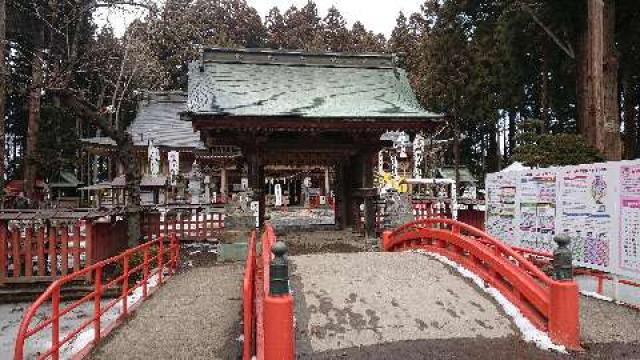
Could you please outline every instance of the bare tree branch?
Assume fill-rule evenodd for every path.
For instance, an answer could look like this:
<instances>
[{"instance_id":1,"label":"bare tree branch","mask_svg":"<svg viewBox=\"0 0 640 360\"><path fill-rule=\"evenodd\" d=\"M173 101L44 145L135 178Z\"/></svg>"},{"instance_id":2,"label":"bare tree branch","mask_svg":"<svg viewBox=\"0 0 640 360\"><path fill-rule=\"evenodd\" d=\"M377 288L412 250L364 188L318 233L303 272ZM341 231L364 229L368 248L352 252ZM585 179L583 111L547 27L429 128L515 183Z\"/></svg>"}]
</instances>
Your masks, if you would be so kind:
<instances>
[{"instance_id":1,"label":"bare tree branch","mask_svg":"<svg viewBox=\"0 0 640 360\"><path fill-rule=\"evenodd\" d=\"M547 34L556 44L559 48L563 50L571 59L575 59L575 53L573 48L569 42L562 41L549 27L545 25L542 21L529 6L521 2L519 3L520 7L532 17L533 19Z\"/></svg>"}]
</instances>

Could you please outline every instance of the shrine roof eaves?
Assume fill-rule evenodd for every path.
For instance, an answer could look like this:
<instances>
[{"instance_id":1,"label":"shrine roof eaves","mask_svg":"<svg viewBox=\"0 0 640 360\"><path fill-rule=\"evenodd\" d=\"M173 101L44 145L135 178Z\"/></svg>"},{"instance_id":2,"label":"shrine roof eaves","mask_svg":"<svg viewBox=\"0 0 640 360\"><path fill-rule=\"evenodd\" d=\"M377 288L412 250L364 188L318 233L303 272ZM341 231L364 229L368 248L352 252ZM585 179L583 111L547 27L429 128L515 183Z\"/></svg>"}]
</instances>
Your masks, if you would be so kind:
<instances>
[{"instance_id":1,"label":"shrine roof eaves","mask_svg":"<svg viewBox=\"0 0 640 360\"><path fill-rule=\"evenodd\" d=\"M222 49L205 49L200 60L191 63L189 70L189 93L186 111L190 118L220 116L237 116L309 118L362 119L396 119L417 118L432 119L445 117L443 115L425 110L419 104L411 88L406 71L396 65L395 56L386 54L365 54L313 53L242 49L238 50Z\"/></svg>"}]
</instances>

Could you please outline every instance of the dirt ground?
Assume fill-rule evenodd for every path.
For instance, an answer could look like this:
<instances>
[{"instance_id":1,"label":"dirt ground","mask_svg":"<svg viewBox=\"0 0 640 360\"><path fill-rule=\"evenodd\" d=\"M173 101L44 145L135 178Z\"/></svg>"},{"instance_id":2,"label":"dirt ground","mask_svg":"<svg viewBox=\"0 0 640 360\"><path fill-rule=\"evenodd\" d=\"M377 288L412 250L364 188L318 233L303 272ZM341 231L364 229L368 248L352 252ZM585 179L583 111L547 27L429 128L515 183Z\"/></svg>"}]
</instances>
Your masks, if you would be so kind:
<instances>
[{"instance_id":1,"label":"dirt ground","mask_svg":"<svg viewBox=\"0 0 640 360\"><path fill-rule=\"evenodd\" d=\"M366 251L369 245L363 237L349 230L339 231L333 231L319 230L321 231L297 232L293 232L282 234L278 234L278 240L283 241L287 244L289 256L322 253L349 253Z\"/></svg>"}]
</instances>

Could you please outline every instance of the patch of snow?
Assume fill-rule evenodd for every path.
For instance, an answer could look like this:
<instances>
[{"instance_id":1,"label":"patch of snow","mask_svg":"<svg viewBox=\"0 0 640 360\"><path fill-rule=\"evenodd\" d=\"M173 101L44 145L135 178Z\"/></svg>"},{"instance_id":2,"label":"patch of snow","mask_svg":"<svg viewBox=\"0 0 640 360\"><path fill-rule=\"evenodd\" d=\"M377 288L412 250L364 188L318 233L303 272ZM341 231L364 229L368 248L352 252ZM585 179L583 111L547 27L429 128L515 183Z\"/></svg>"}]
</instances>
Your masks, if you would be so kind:
<instances>
[{"instance_id":1,"label":"patch of snow","mask_svg":"<svg viewBox=\"0 0 640 360\"><path fill-rule=\"evenodd\" d=\"M583 291L585 290L579 292L585 296L594 298L605 301L612 302L615 300L610 297L599 294L597 292Z\"/></svg>"},{"instance_id":2,"label":"patch of snow","mask_svg":"<svg viewBox=\"0 0 640 360\"><path fill-rule=\"evenodd\" d=\"M13 357L17 332L25 312L32 303L17 303L0 305L0 359L9 359ZM85 321L93 316L94 312L93 298L79 305L64 316L60 318L60 339L64 338L67 334L76 329ZM51 347L51 327L49 326L25 340L24 353L24 358L34 358ZM66 343L60 347L60 359L67 359L73 358L74 354L81 350L94 339L94 332L93 325L89 324L86 328ZM124 302L120 301L111 308L103 313L100 319L101 328L106 328L118 318L122 312ZM30 329L49 317L52 311L50 302L46 302L38 309L30 325ZM141 301L143 291L141 286L133 291L127 298L127 303L129 307ZM149 291L158 286L158 275L156 274L147 281ZM106 298L101 300L101 307L106 306L112 299ZM63 308L73 303L73 301L64 301L59 305Z\"/></svg>"},{"instance_id":3,"label":"patch of snow","mask_svg":"<svg viewBox=\"0 0 640 360\"><path fill-rule=\"evenodd\" d=\"M537 329L518 309L518 308L496 289L487 284L484 280L474 273L444 256L436 253L419 250L415 250L414 252L423 254L431 257L453 268L457 271L464 277L469 279L475 283L478 287L495 299L513 321L520 331L524 341L533 343L539 348L545 350L553 350L563 353L567 352L565 346L554 344L547 334Z\"/></svg>"},{"instance_id":4,"label":"patch of snow","mask_svg":"<svg viewBox=\"0 0 640 360\"><path fill-rule=\"evenodd\" d=\"M244 335L243 334L239 335L236 339L236 341L240 342L244 342Z\"/></svg>"}]
</instances>

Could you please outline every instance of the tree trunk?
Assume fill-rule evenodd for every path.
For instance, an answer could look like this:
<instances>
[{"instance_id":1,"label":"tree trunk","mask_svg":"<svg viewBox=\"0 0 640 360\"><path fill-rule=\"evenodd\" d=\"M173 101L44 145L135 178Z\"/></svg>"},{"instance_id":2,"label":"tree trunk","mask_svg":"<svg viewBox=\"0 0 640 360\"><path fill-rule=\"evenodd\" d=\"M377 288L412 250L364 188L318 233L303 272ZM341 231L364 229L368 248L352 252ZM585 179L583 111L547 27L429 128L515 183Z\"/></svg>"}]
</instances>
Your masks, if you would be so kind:
<instances>
[{"instance_id":1,"label":"tree trunk","mask_svg":"<svg viewBox=\"0 0 640 360\"><path fill-rule=\"evenodd\" d=\"M495 172L499 170L499 155L498 136L497 125L495 124L490 127L488 135L489 137L489 141L487 153L487 158L488 172Z\"/></svg>"},{"instance_id":2,"label":"tree trunk","mask_svg":"<svg viewBox=\"0 0 640 360\"><path fill-rule=\"evenodd\" d=\"M588 0L588 70L589 86L586 94L589 102L589 112L587 122L587 131L586 136L589 143L599 150L603 152L604 148L604 138L603 134L604 116L603 66L604 52L604 31L603 27L604 17L604 8L602 0Z\"/></svg>"},{"instance_id":3,"label":"tree trunk","mask_svg":"<svg viewBox=\"0 0 640 360\"><path fill-rule=\"evenodd\" d=\"M93 106L66 89L50 89L50 92L58 97L65 106L75 112L76 115L92 123L98 128L107 136L115 141L118 152L117 156L120 163L124 166L127 190L126 209L128 225L128 241L130 247L137 245L139 242L141 234L140 229L141 216L140 197L140 178L141 178L139 162L135 151L132 136L123 130L118 131L114 129L106 118L105 114L101 113Z\"/></svg>"},{"instance_id":4,"label":"tree trunk","mask_svg":"<svg viewBox=\"0 0 640 360\"><path fill-rule=\"evenodd\" d=\"M638 89L630 76L626 76L623 80L624 102L624 147L625 159L633 159L636 157L637 139L638 132L637 123L638 112L637 107L639 103Z\"/></svg>"},{"instance_id":5,"label":"tree trunk","mask_svg":"<svg viewBox=\"0 0 640 360\"><path fill-rule=\"evenodd\" d=\"M459 145L460 139L460 134L459 121L457 117L458 116L454 116L454 131L453 148L454 158L455 176L456 192L459 189L460 175L459 169L460 165L460 143Z\"/></svg>"},{"instance_id":6,"label":"tree trunk","mask_svg":"<svg viewBox=\"0 0 640 360\"><path fill-rule=\"evenodd\" d=\"M508 129L508 155L510 159L512 155L513 157L513 152L515 147L516 119L516 112L515 110L511 110L508 114L508 122L509 120Z\"/></svg>"},{"instance_id":7,"label":"tree trunk","mask_svg":"<svg viewBox=\"0 0 640 360\"><path fill-rule=\"evenodd\" d=\"M5 61L6 39L6 0L0 0L0 209L4 208L4 194L6 170L5 165L5 114L6 95L7 81L7 66Z\"/></svg>"},{"instance_id":8,"label":"tree trunk","mask_svg":"<svg viewBox=\"0 0 640 360\"><path fill-rule=\"evenodd\" d=\"M587 26L578 34L578 37L576 47L576 125L578 133L581 134L588 142L590 99L588 95L589 93L590 83L588 71L589 67L588 34Z\"/></svg>"},{"instance_id":9,"label":"tree trunk","mask_svg":"<svg viewBox=\"0 0 640 360\"><path fill-rule=\"evenodd\" d=\"M579 39L578 88L578 99L579 129L589 143L601 152L607 160L620 160L621 152L619 128L619 110L617 77L618 67L615 49L615 0L588 0L588 19L586 37ZM583 70L582 61L586 61L586 77L579 72ZM585 86L585 91L581 94L581 86Z\"/></svg>"},{"instance_id":10,"label":"tree trunk","mask_svg":"<svg viewBox=\"0 0 640 360\"><path fill-rule=\"evenodd\" d=\"M543 40L542 48L541 63L541 80L540 103L540 118L542 122L542 128L541 130L543 134L548 133L550 124L549 103L549 54L547 42L546 40Z\"/></svg>"},{"instance_id":11,"label":"tree trunk","mask_svg":"<svg viewBox=\"0 0 640 360\"><path fill-rule=\"evenodd\" d=\"M34 202L35 200L35 185L37 174L37 164L36 160L37 154L37 142L40 118L41 98L43 86L44 71L43 66L43 59L44 53L40 51L35 51L31 63L31 81L29 94L28 125L26 147L26 153L23 159L24 163L24 187L25 195Z\"/></svg>"},{"instance_id":12,"label":"tree trunk","mask_svg":"<svg viewBox=\"0 0 640 360\"><path fill-rule=\"evenodd\" d=\"M618 62L615 39L615 0L605 0L603 25L604 29L603 40L604 49L603 70L603 81L604 111L602 141L602 149L605 156L608 160L620 160L622 155L622 148L620 132L620 123L618 73Z\"/></svg>"}]
</instances>

